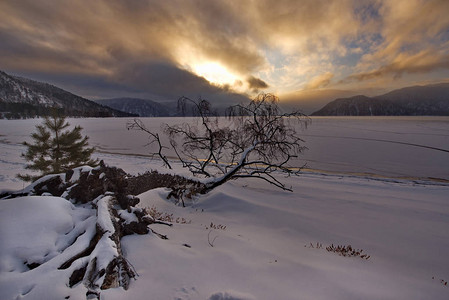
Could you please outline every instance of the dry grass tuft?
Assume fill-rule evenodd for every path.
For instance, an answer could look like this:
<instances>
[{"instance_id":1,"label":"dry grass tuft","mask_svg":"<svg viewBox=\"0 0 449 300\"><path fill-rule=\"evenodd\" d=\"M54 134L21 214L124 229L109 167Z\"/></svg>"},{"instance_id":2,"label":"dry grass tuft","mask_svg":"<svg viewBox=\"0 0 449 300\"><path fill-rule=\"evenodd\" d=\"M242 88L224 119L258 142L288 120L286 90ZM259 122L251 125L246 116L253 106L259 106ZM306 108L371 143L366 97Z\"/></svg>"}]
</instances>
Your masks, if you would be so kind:
<instances>
[{"instance_id":1,"label":"dry grass tuft","mask_svg":"<svg viewBox=\"0 0 449 300\"><path fill-rule=\"evenodd\" d=\"M151 206L153 207L146 209L149 215L156 220L165 222L183 224L190 224L192 220L188 220L183 217L176 217L176 219L172 213L171 214L159 211L155 206Z\"/></svg>"},{"instance_id":2,"label":"dry grass tuft","mask_svg":"<svg viewBox=\"0 0 449 300\"><path fill-rule=\"evenodd\" d=\"M341 256L348 257L360 257L360 258L368 260L371 256L366 254L364 254L362 249L356 249L354 248L350 245L345 246L341 245L334 246L333 244L330 245L325 248L328 252L332 252L336 253ZM322 244L317 242L316 244L311 243L308 245L303 246L305 247L317 249L323 249L323 245Z\"/></svg>"}]
</instances>

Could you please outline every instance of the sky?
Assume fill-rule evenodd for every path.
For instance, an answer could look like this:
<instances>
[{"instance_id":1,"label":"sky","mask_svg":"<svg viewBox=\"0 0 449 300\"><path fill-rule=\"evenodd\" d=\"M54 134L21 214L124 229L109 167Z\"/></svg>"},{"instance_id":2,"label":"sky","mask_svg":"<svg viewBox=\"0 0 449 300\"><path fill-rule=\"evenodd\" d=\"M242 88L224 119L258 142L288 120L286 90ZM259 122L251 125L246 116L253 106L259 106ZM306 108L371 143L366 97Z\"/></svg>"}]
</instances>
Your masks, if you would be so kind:
<instances>
[{"instance_id":1,"label":"sky","mask_svg":"<svg viewBox=\"0 0 449 300\"><path fill-rule=\"evenodd\" d=\"M49 0L0 0L0 69L8 73L51 83L89 99L124 97L138 97L161 101L173 101L181 96L205 98L217 103L237 102L264 92L278 95L281 101L307 106L311 103L315 106L338 97L358 94L375 95L406 86L449 82L449 0L343 0L339 1L303 0L243 0L239 1L201 0L193 1L175 0L83 0L71 1Z\"/></svg>"}]
</instances>

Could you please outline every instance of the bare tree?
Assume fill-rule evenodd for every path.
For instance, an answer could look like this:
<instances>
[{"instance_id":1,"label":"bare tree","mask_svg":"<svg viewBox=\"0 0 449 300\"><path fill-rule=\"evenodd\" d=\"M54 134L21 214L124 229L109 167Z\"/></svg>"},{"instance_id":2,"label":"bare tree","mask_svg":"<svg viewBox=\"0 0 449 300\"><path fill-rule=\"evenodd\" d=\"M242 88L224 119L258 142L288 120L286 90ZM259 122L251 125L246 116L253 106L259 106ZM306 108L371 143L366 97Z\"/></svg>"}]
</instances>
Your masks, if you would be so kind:
<instances>
[{"instance_id":1,"label":"bare tree","mask_svg":"<svg viewBox=\"0 0 449 300\"><path fill-rule=\"evenodd\" d=\"M148 134L149 140L147 146L149 146L153 144L157 144L158 147L157 152L151 153L151 157L159 157L167 168L172 169L167 157L162 153L164 149L168 149L169 148L163 146L162 144L158 133L154 133L152 132L148 129L146 127L142 122L142 121L138 119L134 119L133 121L129 121L126 126L128 130L138 130L143 131Z\"/></svg>"},{"instance_id":2,"label":"bare tree","mask_svg":"<svg viewBox=\"0 0 449 300\"><path fill-rule=\"evenodd\" d=\"M291 191L291 188L282 183L274 173L281 173L288 176L298 174L301 168L297 166L289 166L290 161L306 149L303 145L303 141L298 135L295 124L307 125L309 121L301 112L282 113L279 107L279 99L273 94L260 94L248 104L241 104L232 106L227 110L226 118L221 118L213 111L209 102L201 98L198 102L182 96L177 105L182 111L191 106L197 117L197 123L187 122L176 125L165 124L163 128L169 139L171 149L184 167L188 168L193 174L207 177L202 192L203 194L230 180L241 178L255 178L264 180L284 190ZM149 130L138 120L134 120L132 127L147 132L153 140L159 144L159 150L164 149L157 135ZM164 157L159 151L158 156Z\"/></svg>"}]
</instances>

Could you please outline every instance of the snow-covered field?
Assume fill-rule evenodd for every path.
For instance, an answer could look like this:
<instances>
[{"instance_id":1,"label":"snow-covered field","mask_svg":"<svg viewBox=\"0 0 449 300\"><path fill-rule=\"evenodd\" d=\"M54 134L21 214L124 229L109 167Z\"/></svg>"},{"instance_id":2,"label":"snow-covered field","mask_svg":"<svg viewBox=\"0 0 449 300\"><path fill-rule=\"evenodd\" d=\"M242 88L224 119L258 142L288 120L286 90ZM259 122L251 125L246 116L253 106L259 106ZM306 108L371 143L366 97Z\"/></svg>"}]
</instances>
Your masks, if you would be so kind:
<instances>
[{"instance_id":1,"label":"snow-covered field","mask_svg":"<svg viewBox=\"0 0 449 300\"><path fill-rule=\"evenodd\" d=\"M281 191L263 182L248 180L231 182L198 199L188 208L179 207L166 200L167 190L157 189L140 195L141 206L156 208L188 223L171 226L151 225L157 232L168 236L169 240L162 240L154 234L124 237L123 246L126 256L139 275L128 290L114 289L102 291L102 299L391 299L449 299L449 255L449 184L443 180L431 180L427 178L449 179L449 118L314 118L308 129L304 131L304 138L309 149L297 164L301 165L306 161L309 168L301 176L282 179L295 189L293 193ZM54 268L65 242L64 233L83 217L85 212L73 210L71 204L60 198L46 196L0 200L0 299L86 299L84 286L67 287L67 273ZM124 119L70 119L69 123L82 125L92 144L103 152L95 154L111 165L119 166L132 173L141 173L153 168L160 168L160 163L132 154L147 154L145 136L138 132L126 131ZM0 121L0 189L21 189L24 185L13 176L23 170L24 163L19 155L25 150L19 143L27 139L38 120ZM324 249L332 244L362 249L370 258L344 257ZM46 257L46 262L32 271L23 266L24 257ZM168 119L146 119L148 125L158 129L161 122L177 121Z\"/></svg>"}]
</instances>

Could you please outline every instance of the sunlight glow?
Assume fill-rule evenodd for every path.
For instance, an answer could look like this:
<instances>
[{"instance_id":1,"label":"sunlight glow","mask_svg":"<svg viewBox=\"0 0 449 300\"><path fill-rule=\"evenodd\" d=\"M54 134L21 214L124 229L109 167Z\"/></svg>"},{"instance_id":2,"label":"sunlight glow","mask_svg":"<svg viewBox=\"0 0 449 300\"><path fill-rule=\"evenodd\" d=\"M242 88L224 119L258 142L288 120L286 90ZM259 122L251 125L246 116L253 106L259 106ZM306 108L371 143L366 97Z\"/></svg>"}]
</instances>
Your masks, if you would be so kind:
<instances>
[{"instance_id":1,"label":"sunlight glow","mask_svg":"<svg viewBox=\"0 0 449 300\"><path fill-rule=\"evenodd\" d=\"M197 64L192 67L193 71L198 75L203 77L210 82L217 85L226 85L224 84L232 85L238 80L237 76L231 73L223 66L217 63L213 62L209 62L207 63Z\"/></svg>"}]
</instances>

